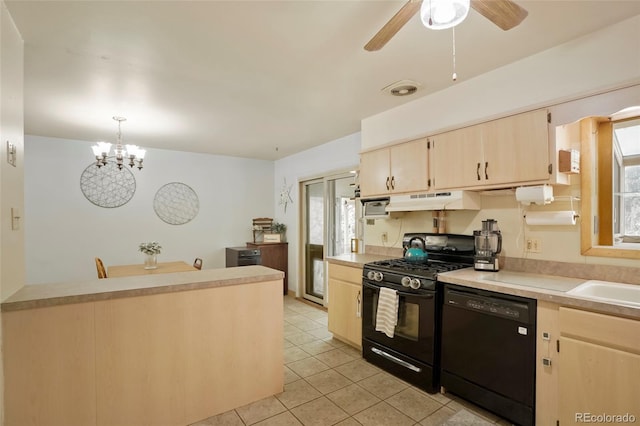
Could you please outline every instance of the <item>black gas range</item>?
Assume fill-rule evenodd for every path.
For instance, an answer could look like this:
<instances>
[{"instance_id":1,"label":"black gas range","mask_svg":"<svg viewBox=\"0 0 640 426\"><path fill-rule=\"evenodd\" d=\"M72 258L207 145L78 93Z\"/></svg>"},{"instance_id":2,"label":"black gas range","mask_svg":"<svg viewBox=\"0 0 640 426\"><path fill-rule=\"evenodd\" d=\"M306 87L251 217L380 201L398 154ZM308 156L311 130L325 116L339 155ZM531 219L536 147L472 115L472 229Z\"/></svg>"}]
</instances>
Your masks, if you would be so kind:
<instances>
[{"instance_id":1,"label":"black gas range","mask_svg":"<svg viewBox=\"0 0 640 426\"><path fill-rule=\"evenodd\" d=\"M438 274L449 271L473 266L475 249L473 236L452 234L410 233L403 236L403 254L412 247L424 250L427 256L427 260L413 261L406 258L382 260L365 264L363 270L363 357L372 363L428 392L439 392L440 348L440 327L442 290L437 281ZM378 312L378 303L382 288L393 290L397 296L397 323L392 336L377 330Z\"/></svg>"}]
</instances>

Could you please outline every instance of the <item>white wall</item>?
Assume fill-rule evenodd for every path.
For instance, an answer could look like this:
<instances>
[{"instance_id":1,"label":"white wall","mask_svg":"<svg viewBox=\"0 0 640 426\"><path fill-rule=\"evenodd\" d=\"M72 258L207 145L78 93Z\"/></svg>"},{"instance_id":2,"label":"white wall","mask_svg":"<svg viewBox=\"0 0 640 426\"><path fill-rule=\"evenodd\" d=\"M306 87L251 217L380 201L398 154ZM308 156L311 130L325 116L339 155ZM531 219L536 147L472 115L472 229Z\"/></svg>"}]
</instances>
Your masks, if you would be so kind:
<instances>
[{"instance_id":1,"label":"white wall","mask_svg":"<svg viewBox=\"0 0 640 426\"><path fill-rule=\"evenodd\" d=\"M0 300L4 300L25 284L24 227L21 222L19 229L15 230L11 228L11 208L17 208L20 216L24 210L23 184L24 180L24 149L23 130L24 126L23 89L24 43L8 11L4 2L0 0L0 171ZM17 156L16 168L7 163L6 141L16 144ZM0 371L0 424L4 424L4 367ZM4 345L2 333L2 324L0 319L0 365L4 365L3 361Z\"/></svg>"},{"instance_id":2,"label":"white wall","mask_svg":"<svg viewBox=\"0 0 640 426\"><path fill-rule=\"evenodd\" d=\"M139 243L156 240L164 247L158 261L183 260L190 263L197 257L203 258L204 268L225 267L225 247L243 245L252 239L251 226L252 218L271 216L274 210L274 165L269 161L152 149L148 149L144 168L140 171L133 169L137 187L134 196L128 203L118 208L101 208L88 201L80 190L80 175L94 160L90 148L92 142L32 136L27 135L25 143L25 230L27 269L27 284L96 279L95 257L101 257L105 265L142 263L144 257L138 250ZM181 182L191 187L199 197L199 213L195 219L183 225L171 225L164 222L156 215L153 206L154 195L161 186L171 182Z\"/></svg>"},{"instance_id":3,"label":"white wall","mask_svg":"<svg viewBox=\"0 0 640 426\"><path fill-rule=\"evenodd\" d=\"M23 285L25 280L24 229L21 222L17 230L12 229L11 208L17 209L18 215L23 216L24 205L23 192L24 173L23 106L23 41L4 3L0 2L1 52L0 67L0 208L0 298L3 300L12 294ZM17 152L16 168L7 163L7 140L15 145ZM22 218L18 221L23 222Z\"/></svg>"},{"instance_id":4,"label":"white wall","mask_svg":"<svg viewBox=\"0 0 640 426\"><path fill-rule=\"evenodd\" d=\"M619 87L640 81L640 14L614 25L471 79L459 82L449 88L362 120L362 150L397 141L411 139L517 112L542 106L615 87Z\"/></svg>"},{"instance_id":5,"label":"white wall","mask_svg":"<svg viewBox=\"0 0 640 426\"><path fill-rule=\"evenodd\" d=\"M315 177L325 176L337 171L345 171L359 167L360 133L357 133L329 142L317 147L286 157L275 162L274 180L275 220L287 224L287 240L289 244L289 289L295 291L298 285L300 269L299 260L299 238L301 201L299 195L299 181ZM279 204L280 194L286 180L286 187L291 186L290 194L293 201L287 208L285 213L283 206Z\"/></svg>"}]
</instances>

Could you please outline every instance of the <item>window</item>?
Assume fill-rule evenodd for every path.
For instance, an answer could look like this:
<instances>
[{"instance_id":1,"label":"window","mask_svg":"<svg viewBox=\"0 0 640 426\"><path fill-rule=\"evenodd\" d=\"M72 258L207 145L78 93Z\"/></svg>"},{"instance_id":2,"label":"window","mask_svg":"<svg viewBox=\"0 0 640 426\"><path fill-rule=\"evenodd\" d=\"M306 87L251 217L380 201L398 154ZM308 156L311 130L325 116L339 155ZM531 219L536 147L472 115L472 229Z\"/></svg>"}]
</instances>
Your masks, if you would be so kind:
<instances>
[{"instance_id":1,"label":"window","mask_svg":"<svg viewBox=\"0 0 640 426\"><path fill-rule=\"evenodd\" d=\"M618 122L614 122L613 127L613 214L613 230L617 243L640 243L640 118L634 118Z\"/></svg>"}]
</instances>

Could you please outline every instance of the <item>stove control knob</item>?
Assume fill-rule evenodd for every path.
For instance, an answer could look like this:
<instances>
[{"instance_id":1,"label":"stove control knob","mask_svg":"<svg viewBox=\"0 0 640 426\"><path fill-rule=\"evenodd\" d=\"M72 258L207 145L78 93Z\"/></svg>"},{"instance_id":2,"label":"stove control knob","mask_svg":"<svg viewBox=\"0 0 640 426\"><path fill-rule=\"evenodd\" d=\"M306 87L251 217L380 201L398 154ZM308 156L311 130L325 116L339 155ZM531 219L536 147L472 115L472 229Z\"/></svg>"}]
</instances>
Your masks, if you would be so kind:
<instances>
[{"instance_id":1,"label":"stove control knob","mask_svg":"<svg viewBox=\"0 0 640 426\"><path fill-rule=\"evenodd\" d=\"M409 287L411 282L411 278L407 276L406 276L402 278L401 281L402 286L407 287Z\"/></svg>"},{"instance_id":2,"label":"stove control knob","mask_svg":"<svg viewBox=\"0 0 640 426\"><path fill-rule=\"evenodd\" d=\"M382 272L376 271L374 274L374 281L379 282L381 282L383 280L383 276Z\"/></svg>"},{"instance_id":3,"label":"stove control knob","mask_svg":"<svg viewBox=\"0 0 640 426\"><path fill-rule=\"evenodd\" d=\"M375 272L373 271L368 271L367 276L368 279L370 280L374 280L375 274Z\"/></svg>"},{"instance_id":4,"label":"stove control knob","mask_svg":"<svg viewBox=\"0 0 640 426\"><path fill-rule=\"evenodd\" d=\"M421 287L421 283L419 279L415 278L414 278L410 280L410 287L413 289L418 289Z\"/></svg>"}]
</instances>

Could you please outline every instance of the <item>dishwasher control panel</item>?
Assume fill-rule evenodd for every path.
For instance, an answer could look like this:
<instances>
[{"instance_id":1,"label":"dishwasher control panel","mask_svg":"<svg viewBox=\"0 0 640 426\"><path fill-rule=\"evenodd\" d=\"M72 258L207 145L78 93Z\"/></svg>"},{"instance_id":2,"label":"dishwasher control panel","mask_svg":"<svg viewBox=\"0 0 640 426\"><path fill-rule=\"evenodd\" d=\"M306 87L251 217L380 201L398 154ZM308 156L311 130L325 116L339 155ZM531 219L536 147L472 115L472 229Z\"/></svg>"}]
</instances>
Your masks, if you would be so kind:
<instances>
[{"instance_id":1,"label":"dishwasher control panel","mask_svg":"<svg viewBox=\"0 0 640 426\"><path fill-rule=\"evenodd\" d=\"M530 322L530 317L529 306L525 303L501 297L489 296L475 292L458 291L457 289L447 289L445 292L444 303L449 306L477 311L526 323Z\"/></svg>"},{"instance_id":2,"label":"dishwasher control panel","mask_svg":"<svg viewBox=\"0 0 640 426\"><path fill-rule=\"evenodd\" d=\"M510 317L516 319L520 317L520 312L507 306L501 305L503 304L493 302L473 299L471 299L466 301L466 307L473 309L492 313Z\"/></svg>"}]
</instances>

